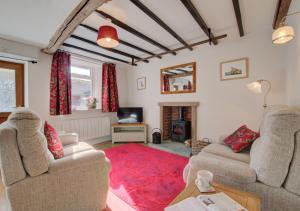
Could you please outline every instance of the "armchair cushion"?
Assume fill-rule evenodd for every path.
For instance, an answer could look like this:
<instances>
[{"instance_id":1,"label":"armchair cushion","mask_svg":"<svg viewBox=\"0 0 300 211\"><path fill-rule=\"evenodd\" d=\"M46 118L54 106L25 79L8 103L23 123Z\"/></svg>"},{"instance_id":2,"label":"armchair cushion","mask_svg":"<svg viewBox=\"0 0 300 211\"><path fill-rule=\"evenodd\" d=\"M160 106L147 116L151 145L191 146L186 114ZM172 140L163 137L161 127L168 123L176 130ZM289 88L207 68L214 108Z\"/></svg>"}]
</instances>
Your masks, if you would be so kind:
<instances>
[{"instance_id":1,"label":"armchair cushion","mask_svg":"<svg viewBox=\"0 0 300 211\"><path fill-rule=\"evenodd\" d=\"M76 133L61 133L63 134L58 134L63 146L74 144L77 144L78 142L78 134Z\"/></svg>"},{"instance_id":2,"label":"armchair cushion","mask_svg":"<svg viewBox=\"0 0 300 211\"><path fill-rule=\"evenodd\" d=\"M55 129L46 121L45 120L44 129L44 133L47 139L48 147L49 151L53 154L54 158L57 159L64 157L64 151L62 143Z\"/></svg>"},{"instance_id":3,"label":"armchair cushion","mask_svg":"<svg viewBox=\"0 0 300 211\"><path fill-rule=\"evenodd\" d=\"M250 163L250 156L249 151L247 152L236 153L231 150L231 148L225 145L219 144L210 144L201 151L217 155L226 157L227 158L243 162L248 163Z\"/></svg>"},{"instance_id":4,"label":"armchair cushion","mask_svg":"<svg viewBox=\"0 0 300 211\"><path fill-rule=\"evenodd\" d=\"M49 173L57 173L65 171L68 171L75 168L80 168L85 165L91 165L97 162L101 162L107 158L105 158L105 154L103 151L95 150L87 150L89 151L85 151L78 153L56 160L52 162L49 168Z\"/></svg>"},{"instance_id":5,"label":"armchair cushion","mask_svg":"<svg viewBox=\"0 0 300 211\"><path fill-rule=\"evenodd\" d=\"M40 131L41 124L41 120L39 116L34 112L28 109L22 108L12 113L8 118L8 122L17 130L17 140L20 153L22 156L24 167L27 173L31 176L37 176L48 171L49 166L51 157L49 156L47 146L47 142L45 137Z\"/></svg>"},{"instance_id":6,"label":"armchair cushion","mask_svg":"<svg viewBox=\"0 0 300 211\"><path fill-rule=\"evenodd\" d=\"M3 183L7 186L19 181L25 178L26 177L26 173L24 169L19 151L17 143L17 134L16 129L12 128L7 122L2 123L0 126L0 161L1 176Z\"/></svg>"},{"instance_id":7,"label":"armchair cushion","mask_svg":"<svg viewBox=\"0 0 300 211\"><path fill-rule=\"evenodd\" d=\"M92 146L84 142L80 142L76 144L72 144L70 145L64 146L64 152L65 156L69 156L73 154L85 151L95 149Z\"/></svg>"},{"instance_id":8,"label":"armchair cushion","mask_svg":"<svg viewBox=\"0 0 300 211\"><path fill-rule=\"evenodd\" d=\"M275 187L281 187L287 176L294 152L295 136L296 132L300 129L300 113L298 110L291 108L279 108L281 109L270 110L266 113L261 127L261 136L252 146L250 153L250 167L256 171L258 180L268 185Z\"/></svg>"}]
</instances>

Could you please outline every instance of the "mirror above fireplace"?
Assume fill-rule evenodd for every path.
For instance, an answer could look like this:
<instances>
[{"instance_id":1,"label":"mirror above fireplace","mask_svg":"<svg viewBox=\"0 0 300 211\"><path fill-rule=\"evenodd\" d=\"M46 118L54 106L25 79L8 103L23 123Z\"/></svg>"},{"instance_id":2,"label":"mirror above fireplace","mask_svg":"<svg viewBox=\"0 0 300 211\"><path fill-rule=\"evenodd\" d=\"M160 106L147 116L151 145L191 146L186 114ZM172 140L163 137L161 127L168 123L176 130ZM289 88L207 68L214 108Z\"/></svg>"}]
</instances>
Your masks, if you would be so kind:
<instances>
[{"instance_id":1,"label":"mirror above fireplace","mask_svg":"<svg viewBox=\"0 0 300 211\"><path fill-rule=\"evenodd\" d=\"M196 92L196 62L190 62L192 63L188 63L169 67L163 68L161 70L161 94L172 94L191 93Z\"/></svg>"}]
</instances>

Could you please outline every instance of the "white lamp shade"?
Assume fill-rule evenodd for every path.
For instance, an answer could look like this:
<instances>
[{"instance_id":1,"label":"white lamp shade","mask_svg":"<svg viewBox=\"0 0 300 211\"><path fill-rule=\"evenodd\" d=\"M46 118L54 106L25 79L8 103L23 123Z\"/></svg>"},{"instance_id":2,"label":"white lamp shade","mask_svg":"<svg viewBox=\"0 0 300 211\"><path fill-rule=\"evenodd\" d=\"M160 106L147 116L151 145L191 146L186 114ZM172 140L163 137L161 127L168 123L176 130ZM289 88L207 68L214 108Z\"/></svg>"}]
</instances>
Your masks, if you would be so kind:
<instances>
[{"instance_id":1,"label":"white lamp shade","mask_svg":"<svg viewBox=\"0 0 300 211\"><path fill-rule=\"evenodd\" d=\"M247 84L247 88L251 91L255 93L262 93L262 86L261 82L257 81Z\"/></svg>"},{"instance_id":2,"label":"white lamp shade","mask_svg":"<svg viewBox=\"0 0 300 211\"><path fill-rule=\"evenodd\" d=\"M283 26L273 31L272 36L272 42L275 44L283 44L288 42L293 39L295 35L293 27L289 26Z\"/></svg>"}]
</instances>

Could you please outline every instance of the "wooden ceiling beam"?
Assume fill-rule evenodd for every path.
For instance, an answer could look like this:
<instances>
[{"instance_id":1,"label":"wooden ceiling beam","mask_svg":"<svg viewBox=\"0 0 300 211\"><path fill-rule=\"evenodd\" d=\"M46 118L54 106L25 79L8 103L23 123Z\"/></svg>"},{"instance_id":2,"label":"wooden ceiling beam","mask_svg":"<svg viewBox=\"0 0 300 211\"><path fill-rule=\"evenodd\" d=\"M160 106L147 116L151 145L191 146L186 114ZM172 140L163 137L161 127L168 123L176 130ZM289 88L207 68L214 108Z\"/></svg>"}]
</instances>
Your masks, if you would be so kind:
<instances>
[{"instance_id":1,"label":"wooden ceiling beam","mask_svg":"<svg viewBox=\"0 0 300 211\"><path fill-rule=\"evenodd\" d=\"M279 27L282 20L288 13L289 8L292 0L278 0L276 9L274 17L273 25L273 29L277 29Z\"/></svg>"},{"instance_id":2,"label":"wooden ceiling beam","mask_svg":"<svg viewBox=\"0 0 300 211\"><path fill-rule=\"evenodd\" d=\"M120 44L123 44L124 45L132 48L145 53L151 55L155 55L154 53L144 49L133 44L129 43L126 41L119 39ZM80 24L79 26L83 27L93 32L98 33L98 30L85 24ZM162 58L161 56L157 56L157 58L161 59Z\"/></svg>"},{"instance_id":3,"label":"wooden ceiling beam","mask_svg":"<svg viewBox=\"0 0 300 211\"><path fill-rule=\"evenodd\" d=\"M68 17L66 18L62 24L51 38L49 42L48 46L41 50L45 53L51 54L54 53L73 32L79 24L91 14L95 10L103 4L111 0L82 0L72 11Z\"/></svg>"},{"instance_id":4,"label":"wooden ceiling beam","mask_svg":"<svg viewBox=\"0 0 300 211\"><path fill-rule=\"evenodd\" d=\"M136 65L130 62L114 57L107 55L94 51L87 49L74 45L66 43L61 44L66 47L75 49L87 52L88 53L89 53L99 56L113 60L128 64L132 65Z\"/></svg>"},{"instance_id":5,"label":"wooden ceiling beam","mask_svg":"<svg viewBox=\"0 0 300 211\"><path fill-rule=\"evenodd\" d=\"M166 51L170 51L170 49L154 40L145 35L133 28L117 19L106 13L102 11L96 10L96 11L101 17L106 19L110 19L112 23L121 28L132 34L133 34L138 37L148 42L157 47ZM176 55L176 52L170 52L171 54Z\"/></svg>"},{"instance_id":6,"label":"wooden ceiling beam","mask_svg":"<svg viewBox=\"0 0 300 211\"><path fill-rule=\"evenodd\" d=\"M235 13L236 19L238 25L240 37L243 37L244 36L244 32L241 13L239 2L239 0L232 0L233 5Z\"/></svg>"},{"instance_id":7,"label":"wooden ceiling beam","mask_svg":"<svg viewBox=\"0 0 300 211\"><path fill-rule=\"evenodd\" d=\"M215 45L218 43L217 40L218 39L213 39L214 37L213 33L211 33L209 28L200 14L197 10L195 6L193 4L191 0L181 0L182 3L186 8L189 12L200 27L209 38L212 38L214 46Z\"/></svg>"},{"instance_id":8,"label":"wooden ceiling beam","mask_svg":"<svg viewBox=\"0 0 300 211\"><path fill-rule=\"evenodd\" d=\"M150 56L142 59L142 60L138 60L134 62L136 63L139 62L143 60L146 60L150 59L156 56L162 56L166 54L169 54L171 52L175 52L186 49L186 47L181 47L168 51L163 52L158 54L154 56ZM211 39L206 39L208 40L205 40L197 42L194 43L189 45L190 47L194 47L202 44L209 43L210 43ZM227 34L222 34L224 35L217 36L213 38L212 37L212 41L222 39L227 37Z\"/></svg>"},{"instance_id":9,"label":"wooden ceiling beam","mask_svg":"<svg viewBox=\"0 0 300 211\"><path fill-rule=\"evenodd\" d=\"M131 2L148 16L158 24L170 34L181 43L185 46L189 46L188 45L184 40L182 37L181 37L172 29L162 20L155 14L146 6L138 0L130 0ZM190 50L194 50L193 49L189 47Z\"/></svg>"},{"instance_id":10,"label":"wooden ceiling beam","mask_svg":"<svg viewBox=\"0 0 300 211\"><path fill-rule=\"evenodd\" d=\"M126 57L137 59L141 59L141 58L131 54L129 54L125 52L112 48L105 48L100 46L95 42L92 41L76 35L71 35L70 37L74 39L79 40L81 41L89 44L100 48L114 53L122 55ZM147 60L144 61L147 63L149 63L149 61Z\"/></svg>"},{"instance_id":11,"label":"wooden ceiling beam","mask_svg":"<svg viewBox=\"0 0 300 211\"><path fill-rule=\"evenodd\" d=\"M183 73L188 73L191 72L186 70L180 69L175 69L178 71L185 72Z\"/></svg>"}]
</instances>

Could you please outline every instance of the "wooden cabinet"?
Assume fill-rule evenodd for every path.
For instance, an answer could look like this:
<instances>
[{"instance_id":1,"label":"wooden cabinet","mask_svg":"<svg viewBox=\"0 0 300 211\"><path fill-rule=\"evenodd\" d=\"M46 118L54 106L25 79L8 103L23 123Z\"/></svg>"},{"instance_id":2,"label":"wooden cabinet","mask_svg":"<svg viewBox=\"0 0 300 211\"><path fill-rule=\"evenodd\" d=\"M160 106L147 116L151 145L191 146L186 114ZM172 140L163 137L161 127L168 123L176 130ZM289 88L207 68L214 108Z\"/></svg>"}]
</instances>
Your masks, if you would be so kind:
<instances>
[{"instance_id":1,"label":"wooden cabinet","mask_svg":"<svg viewBox=\"0 0 300 211\"><path fill-rule=\"evenodd\" d=\"M112 143L121 142L142 142L147 143L147 125L143 123L129 124L121 124L115 123L117 124L112 124Z\"/></svg>"}]
</instances>

